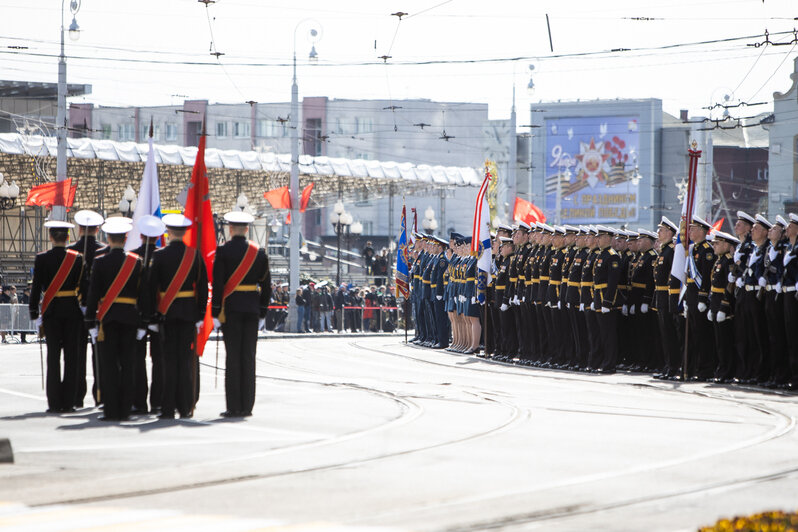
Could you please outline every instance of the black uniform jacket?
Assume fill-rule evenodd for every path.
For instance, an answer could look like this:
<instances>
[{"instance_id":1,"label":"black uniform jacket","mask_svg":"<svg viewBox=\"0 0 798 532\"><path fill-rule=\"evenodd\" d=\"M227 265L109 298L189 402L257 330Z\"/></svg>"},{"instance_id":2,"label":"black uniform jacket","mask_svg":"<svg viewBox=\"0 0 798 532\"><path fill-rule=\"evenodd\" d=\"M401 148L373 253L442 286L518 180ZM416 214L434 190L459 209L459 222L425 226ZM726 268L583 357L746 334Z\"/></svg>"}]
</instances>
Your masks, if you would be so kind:
<instances>
[{"instance_id":1,"label":"black uniform jacket","mask_svg":"<svg viewBox=\"0 0 798 532\"><path fill-rule=\"evenodd\" d=\"M257 286L257 291L236 291L230 294L224 302L225 312L239 312L251 314L256 314L261 318L265 318L271 296L271 282L268 256L261 247L257 252L254 262L244 277L239 286ZM249 241L243 236L236 236L217 249L214 261L213 270L212 315L218 317L222 308L222 298L225 284L242 261L249 246Z\"/></svg>"},{"instance_id":2,"label":"black uniform jacket","mask_svg":"<svg viewBox=\"0 0 798 532\"><path fill-rule=\"evenodd\" d=\"M80 305L86 306L89 278L93 264L95 258L101 256L109 250L108 246L97 241L94 236L83 236L75 242L66 247L68 249L76 251L85 256L83 258L84 266L82 274L84 278L82 282L85 289L81 290L80 299Z\"/></svg>"},{"instance_id":3,"label":"black uniform jacket","mask_svg":"<svg viewBox=\"0 0 798 532\"><path fill-rule=\"evenodd\" d=\"M40 253L35 257L34 268L34 273L29 304L29 311L31 319L39 318L39 306L40 300L47 288L53 280L66 255L67 251L65 247L58 246L48 251ZM51 302L43 317L48 318L66 318L71 317L80 312L77 297L55 297ZM82 257L78 256L59 291L77 291L81 283L81 274L83 267Z\"/></svg>"},{"instance_id":4,"label":"black uniform jacket","mask_svg":"<svg viewBox=\"0 0 798 532\"><path fill-rule=\"evenodd\" d=\"M128 254L122 248L115 248L96 258L93 264L90 277L85 320L88 326L94 326L96 321L98 308L119 273ZM126 283L116 299L124 298L125 302L117 302L113 303L103 319L103 323L115 322L135 326L140 325L139 302L140 286L142 267L142 261L139 257Z\"/></svg>"},{"instance_id":5,"label":"black uniform jacket","mask_svg":"<svg viewBox=\"0 0 798 532\"><path fill-rule=\"evenodd\" d=\"M157 321L158 294L166 291L170 283L178 271L183 254L186 247L182 241L172 241L165 247L156 251L153 255L153 259L149 274L150 278L147 283L146 296L143 306L149 321ZM189 250L194 256L194 261L188 275L180 288L180 292L194 291L194 297L179 297L174 300L167 312L165 319L193 322L199 321L204 315L207 304L208 292L208 281L205 265L196 250Z\"/></svg>"}]
</instances>

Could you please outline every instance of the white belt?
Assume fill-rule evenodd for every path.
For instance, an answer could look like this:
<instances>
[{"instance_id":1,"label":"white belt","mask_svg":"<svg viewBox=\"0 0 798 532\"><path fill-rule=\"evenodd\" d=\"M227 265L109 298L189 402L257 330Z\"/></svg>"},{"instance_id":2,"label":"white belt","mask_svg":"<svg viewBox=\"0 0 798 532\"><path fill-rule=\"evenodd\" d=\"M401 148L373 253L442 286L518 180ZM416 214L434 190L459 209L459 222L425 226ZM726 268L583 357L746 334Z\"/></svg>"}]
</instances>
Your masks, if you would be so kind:
<instances>
[{"instance_id":1,"label":"white belt","mask_svg":"<svg viewBox=\"0 0 798 532\"><path fill-rule=\"evenodd\" d=\"M777 285L773 285L769 284L765 286L765 288L768 292L769 291L773 290L777 288Z\"/></svg>"},{"instance_id":2,"label":"white belt","mask_svg":"<svg viewBox=\"0 0 798 532\"><path fill-rule=\"evenodd\" d=\"M782 287L782 292L786 293L789 292L794 292L796 291L796 287L794 286L789 286L787 287Z\"/></svg>"},{"instance_id":3,"label":"white belt","mask_svg":"<svg viewBox=\"0 0 798 532\"><path fill-rule=\"evenodd\" d=\"M758 290L760 287L757 285L745 285L744 287L747 292Z\"/></svg>"}]
</instances>

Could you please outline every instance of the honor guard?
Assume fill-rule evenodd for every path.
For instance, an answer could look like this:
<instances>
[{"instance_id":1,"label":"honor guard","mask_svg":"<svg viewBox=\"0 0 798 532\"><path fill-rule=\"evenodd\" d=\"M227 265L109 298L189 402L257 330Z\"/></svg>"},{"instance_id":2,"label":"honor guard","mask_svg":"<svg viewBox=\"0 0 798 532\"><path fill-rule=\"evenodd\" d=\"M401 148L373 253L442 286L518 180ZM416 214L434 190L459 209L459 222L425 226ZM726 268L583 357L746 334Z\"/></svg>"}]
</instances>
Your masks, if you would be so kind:
<instances>
[{"instance_id":1,"label":"honor guard","mask_svg":"<svg viewBox=\"0 0 798 532\"><path fill-rule=\"evenodd\" d=\"M783 233L789 223L781 216L776 216L775 222L769 230L768 235L769 242L764 259L764 277L766 282L764 297L768 331L769 357L769 378L765 385L770 388L781 387L787 384L791 378L788 357L786 351L786 334L784 325L784 308L781 298L781 283L784 269L783 257L787 243L783 238Z\"/></svg>"},{"instance_id":2,"label":"honor guard","mask_svg":"<svg viewBox=\"0 0 798 532\"><path fill-rule=\"evenodd\" d=\"M106 252L108 247L97 241L96 236L99 228L104 222L103 216L91 210L81 210L74 214L74 222L78 227L79 239L67 248L76 251L82 255L84 263L82 274L84 278L83 283L87 286L94 258ZM78 408L82 407L87 390L86 375L87 355L89 340L88 330L83 322L79 337L77 369L78 367L77 387L75 405ZM101 380L97 367L95 347L92 343L92 365L94 377L94 382L92 389L95 403L99 405L102 400L97 394L97 383ZM85 313L87 293L83 292L80 297L81 311Z\"/></svg>"},{"instance_id":3,"label":"honor guard","mask_svg":"<svg viewBox=\"0 0 798 532\"><path fill-rule=\"evenodd\" d=\"M449 264L444 252L448 245L448 241L439 237L434 237L435 255L433 261L431 276L431 307L433 310L436 334L434 339L435 343L431 347L435 349L444 349L449 346L450 330L450 326L447 314L446 315L444 296L444 276Z\"/></svg>"},{"instance_id":4,"label":"honor guard","mask_svg":"<svg viewBox=\"0 0 798 532\"><path fill-rule=\"evenodd\" d=\"M47 369L46 390L49 413L73 412L76 401L76 385L78 373L78 337L82 329L82 317L78 299L78 294L82 279L83 259L79 253L66 248L69 228L74 227L71 223L59 221L49 221L44 224L48 230L52 248L48 251L38 254L35 259L29 306L30 319L36 320L37 327L46 339L47 349ZM63 351L63 378L62 376L61 355Z\"/></svg>"},{"instance_id":5,"label":"honor guard","mask_svg":"<svg viewBox=\"0 0 798 532\"><path fill-rule=\"evenodd\" d=\"M103 402L104 415L98 419L106 421L124 421L129 417L133 401L133 391L135 379L134 362L138 339L146 333L138 307L142 262L137 254L124 251L126 236L133 226L128 222L115 217L105 222L101 227L109 239L109 250L95 259L90 277L85 319L92 341L98 348L97 363L100 375L100 391Z\"/></svg>"},{"instance_id":6,"label":"honor guard","mask_svg":"<svg viewBox=\"0 0 798 532\"><path fill-rule=\"evenodd\" d=\"M600 366L603 355L600 332L593 299L594 289L594 271L595 263L601 251L598 245L598 231L596 226L590 226L586 244L588 252L583 264L580 287L581 291L580 310L584 313L588 338L589 349L586 370L595 370Z\"/></svg>"},{"instance_id":7,"label":"honor guard","mask_svg":"<svg viewBox=\"0 0 798 532\"><path fill-rule=\"evenodd\" d=\"M571 363L571 369L585 369L588 364L589 344L587 334L587 327L584 312L580 312L580 303L581 281L584 263L589 251L587 244L589 229L585 226L579 226L574 247L575 253L572 258L567 277L564 281L566 285L565 306L569 316L574 352Z\"/></svg>"},{"instance_id":8,"label":"honor guard","mask_svg":"<svg viewBox=\"0 0 798 532\"><path fill-rule=\"evenodd\" d=\"M631 349L631 354L636 357L643 369L658 371L664 366L662 351L657 347L661 342L654 341L652 346L652 340L659 339L659 328L656 315L652 310L655 292L654 274L658 259L657 253L653 249L658 234L640 227L636 243L637 256L630 278L630 285L628 305L631 321L634 325L630 335L634 340Z\"/></svg>"},{"instance_id":9,"label":"honor guard","mask_svg":"<svg viewBox=\"0 0 798 532\"><path fill-rule=\"evenodd\" d=\"M617 318L616 304L618 283L621 273L621 259L618 253L610 246L614 231L604 226L597 226L598 235L597 240L599 251L593 266L593 303L597 320L602 351L602 358L600 363L592 364L596 371L603 373L615 373L618 355Z\"/></svg>"},{"instance_id":10,"label":"honor guard","mask_svg":"<svg viewBox=\"0 0 798 532\"><path fill-rule=\"evenodd\" d=\"M513 343L513 339L515 336L513 316L509 313L510 303L510 299L508 290L508 286L510 282L510 262L513 251L513 239L510 237L499 237L500 244L500 258L497 264L498 271L495 288L495 303L498 307L500 313L499 318L499 326L500 332L497 338L497 354L500 359L507 359L511 354L509 350Z\"/></svg>"},{"instance_id":11,"label":"honor guard","mask_svg":"<svg viewBox=\"0 0 798 532\"><path fill-rule=\"evenodd\" d=\"M688 260L686 287L684 299L689 330L688 335L688 375L703 381L713 378L717 363L714 342L714 334L711 323L705 318L708 308L712 268L716 259L714 251L706 240L707 234L712 226L704 219L694 215L690 228L689 236L692 243Z\"/></svg>"},{"instance_id":12,"label":"honor guard","mask_svg":"<svg viewBox=\"0 0 798 532\"><path fill-rule=\"evenodd\" d=\"M224 417L251 416L255 398L256 343L260 320L265 320L269 302L271 282L268 257L265 251L252 241L247 240L246 235L249 226L255 218L247 213L235 211L223 215L230 228L231 239L218 249L215 256L213 268L212 314L215 328L223 331L226 356L225 386L227 410L220 414Z\"/></svg>"},{"instance_id":13,"label":"honor guard","mask_svg":"<svg viewBox=\"0 0 798 532\"><path fill-rule=\"evenodd\" d=\"M133 405L133 413L147 412L147 397L148 393L146 363L147 347L148 343L151 361L151 385L149 389L149 403L151 411L159 413L162 402L163 378L163 358L159 333L147 329L147 334L137 342L137 348L135 358L135 379ZM143 283L147 281L151 264L158 240L164 236L165 226L160 217L151 215L144 215L136 221L136 226L141 236L141 245L132 251L142 258L142 275Z\"/></svg>"},{"instance_id":14,"label":"honor guard","mask_svg":"<svg viewBox=\"0 0 798 532\"><path fill-rule=\"evenodd\" d=\"M673 240L678 231L678 227L670 220L663 216L657 230L658 257L654 270L654 278L655 292L653 304L656 311L660 337L663 349L664 367L662 372L654 375L655 378L670 379L679 377L681 364L675 316L678 315L678 306L672 309L670 302L671 272L675 246Z\"/></svg>"},{"instance_id":15,"label":"honor guard","mask_svg":"<svg viewBox=\"0 0 798 532\"><path fill-rule=\"evenodd\" d=\"M718 364L714 376L716 382L725 383L732 382L735 374L736 358L736 350L734 346L733 320L734 316L733 291L734 284L728 282L729 273L734 269L733 251L740 242L736 237L724 232L714 232L712 245L717 259L713 267L710 288L710 295L709 310L707 314L708 321L713 325Z\"/></svg>"},{"instance_id":16,"label":"honor guard","mask_svg":"<svg viewBox=\"0 0 798 532\"><path fill-rule=\"evenodd\" d=\"M745 306L747 301L744 288L744 278L749 258L754 248L751 233L756 220L754 217L743 211L737 211L737 218L734 228L734 233L740 242L733 252L734 265L729 274L728 282L734 284L734 314L740 321L744 320L747 313ZM747 368L745 362L750 358L746 348L753 334L750 328L746 327L735 327L735 346L738 352L736 359L743 362L738 365L735 377L739 380L747 380Z\"/></svg>"},{"instance_id":17,"label":"honor guard","mask_svg":"<svg viewBox=\"0 0 798 532\"><path fill-rule=\"evenodd\" d=\"M794 390L798 385L798 337L793 329L798 321L798 214L789 213L789 223L785 231L787 242L783 258L782 297L784 308L784 325L787 331L786 340L786 346L791 372L791 379L787 386Z\"/></svg>"},{"instance_id":18,"label":"honor guard","mask_svg":"<svg viewBox=\"0 0 798 532\"><path fill-rule=\"evenodd\" d=\"M764 304L764 290L767 283L764 277L765 269L764 263L768 242L767 234L772 225L763 215L757 214L755 218L756 222L750 232L753 248L748 256L742 276L737 279L736 284L744 301L742 307L742 314L735 314L736 319L747 329L745 350L743 350L745 363L745 373L742 381L750 384L761 382L767 382L769 375L769 351L768 332Z\"/></svg>"},{"instance_id":19,"label":"honor guard","mask_svg":"<svg viewBox=\"0 0 798 532\"><path fill-rule=\"evenodd\" d=\"M163 217L169 236L169 244L153 254L147 298L147 314L151 330L161 333L162 349L164 356L164 382L161 419L173 419L177 408L181 417L191 417L195 400L196 380L195 366L196 360L192 347L196 340L197 328L202 324L207 302L208 281L204 263L196 249L187 247L182 240L191 221L180 214L168 214Z\"/></svg>"}]
</instances>

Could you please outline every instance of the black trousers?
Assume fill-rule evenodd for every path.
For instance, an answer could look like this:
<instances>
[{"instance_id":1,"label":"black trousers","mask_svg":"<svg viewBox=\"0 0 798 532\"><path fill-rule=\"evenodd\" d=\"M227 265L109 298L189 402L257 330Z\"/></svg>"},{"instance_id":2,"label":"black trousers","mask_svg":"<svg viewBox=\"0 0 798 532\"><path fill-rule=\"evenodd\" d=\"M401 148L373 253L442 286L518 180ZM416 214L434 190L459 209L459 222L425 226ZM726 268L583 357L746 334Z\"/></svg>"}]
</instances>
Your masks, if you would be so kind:
<instances>
[{"instance_id":1,"label":"black trousers","mask_svg":"<svg viewBox=\"0 0 798 532\"><path fill-rule=\"evenodd\" d=\"M95 403L99 403L97 395L97 383L100 379L96 372L97 365L96 360L97 353L94 345L90 343L88 330L85 325L85 322L81 321L77 338L77 352L76 356L77 380L75 396L75 407L82 407L87 391L87 357L89 346L91 347L91 359L93 380L92 393Z\"/></svg>"},{"instance_id":2,"label":"black trousers","mask_svg":"<svg viewBox=\"0 0 798 532\"><path fill-rule=\"evenodd\" d=\"M194 382L197 377L195 373L194 354L191 346L195 340L196 330L193 322L174 320L167 320L161 326L163 353L164 384L162 402L162 414L174 414L176 408L181 416L187 416L192 412L194 401L194 386L199 384Z\"/></svg>"},{"instance_id":3,"label":"black trousers","mask_svg":"<svg viewBox=\"0 0 798 532\"><path fill-rule=\"evenodd\" d=\"M608 313L598 312L594 313L597 321L602 349L602 360L601 365L597 368L605 371L615 371L618 358L618 334L617 330L618 314L618 310L612 310Z\"/></svg>"},{"instance_id":4,"label":"black trousers","mask_svg":"<svg viewBox=\"0 0 798 532\"><path fill-rule=\"evenodd\" d=\"M229 312L222 327L224 338L226 357L225 388L227 411L238 414L251 414L255 402L257 325L258 321L258 314L237 312Z\"/></svg>"},{"instance_id":5,"label":"black trousers","mask_svg":"<svg viewBox=\"0 0 798 532\"><path fill-rule=\"evenodd\" d=\"M149 345L149 349L152 367L151 368L151 384L149 392L151 410L160 409L162 405L163 389L164 385L163 368L163 360L162 345L159 333L148 331Z\"/></svg>"},{"instance_id":6,"label":"black trousers","mask_svg":"<svg viewBox=\"0 0 798 532\"><path fill-rule=\"evenodd\" d=\"M134 359L136 352L136 326L114 322L109 322L102 325L104 339L97 344L100 358L101 392L105 417L109 419L126 419L129 415L133 400L133 391L135 380L134 370L135 366Z\"/></svg>"},{"instance_id":7,"label":"black trousers","mask_svg":"<svg viewBox=\"0 0 798 532\"><path fill-rule=\"evenodd\" d=\"M160 408L163 384L163 373L159 333L148 330L146 335L143 339L136 342L136 353L134 359L134 385L133 406L141 410L147 411L147 397L149 391L150 405L152 409ZM148 387L148 380L146 362L148 343L151 361L151 386Z\"/></svg>"},{"instance_id":8,"label":"black trousers","mask_svg":"<svg viewBox=\"0 0 798 532\"><path fill-rule=\"evenodd\" d=\"M715 343L718 359L718 365L715 374L716 379L726 380L734 378L736 369L736 352L734 344L734 319L727 319L721 322L714 322L714 329Z\"/></svg>"},{"instance_id":9,"label":"black trousers","mask_svg":"<svg viewBox=\"0 0 798 532\"><path fill-rule=\"evenodd\" d=\"M148 339L146 336L141 340L136 340L135 352L133 362L134 381L133 396L133 406L140 410L147 411L148 379L146 365L147 345Z\"/></svg>"},{"instance_id":10,"label":"black trousers","mask_svg":"<svg viewBox=\"0 0 798 532\"><path fill-rule=\"evenodd\" d=\"M714 376L717 365L717 356L714 343L714 332L712 324L708 319L706 311L700 312L691 306L688 310L688 324L689 328L688 335L688 359L689 375L704 378L710 378Z\"/></svg>"},{"instance_id":11,"label":"black trousers","mask_svg":"<svg viewBox=\"0 0 798 532\"><path fill-rule=\"evenodd\" d=\"M670 376L674 376L678 374L680 366L678 343L676 330L674 320L674 315L670 313L667 309L657 309L656 315L663 352L664 363L663 374Z\"/></svg>"},{"instance_id":12,"label":"black trousers","mask_svg":"<svg viewBox=\"0 0 798 532\"><path fill-rule=\"evenodd\" d=\"M768 334L766 316L763 302L757 298L757 290L743 292L743 314L741 322L745 324L745 327L739 327L746 329L745 342L743 348L743 355L745 359L745 380L755 380L762 383L769 379L770 368L767 362L769 358ZM734 315L739 318L739 313Z\"/></svg>"},{"instance_id":13,"label":"black trousers","mask_svg":"<svg viewBox=\"0 0 798 532\"><path fill-rule=\"evenodd\" d=\"M588 357L588 368L595 369L600 368L603 360L604 353L601 338L600 326L597 317L597 312L590 310L586 307L584 313L586 320L589 346L590 345Z\"/></svg>"},{"instance_id":14,"label":"black trousers","mask_svg":"<svg viewBox=\"0 0 798 532\"><path fill-rule=\"evenodd\" d=\"M789 382L791 378L791 370L789 364L789 358L786 346L786 334L784 325L784 306L781 301L787 294L777 293L773 290L766 292L765 301L765 309L766 313L769 344L770 368L771 380L778 384L783 384Z\"/></svg>"},{"instance_id":15,"label":"black trousers","mask_svg":"<svg viewBox=\"0 0 798 532\"><path fill-rule=\"evenodd\" d=\"M445 310L446 299L438 300L436 299L433 304L435 312L436 322L436 335L437 333L436 343L444 347L449 347L450 331L451 326L448 315Z\"/></svg>"},{"instance_id":16,"label":"black trousers","mask_svg":"<svg viewBox=\"0 0 798 532\"><path fill-rule=\"evenodd\" d=\"M73 317L67 318L43 318L42 328L46 338L47 352L47 364L46 391L49 410L61 410L73 407L75 403L78 369L77 365L78 353L78 336L83 327L81 314L77 314ZM63 378L61 370L61 355L63 351Z\"/></svg>"},{"instance_id":17,"label":"black trousers","mask_svg":"<svg viewBox=\"0 0 798 532\"><path fill-rule=\"evenodd\" d=\"M789 364L791 371L791 381L794 385L798 384L798 334L795 333L795 328L798 323L798 299L796 299L796 292L782 293L784 313L784 323L785 329L790 332L786 336L786 341Z\"/></svg>"}]
</instances>

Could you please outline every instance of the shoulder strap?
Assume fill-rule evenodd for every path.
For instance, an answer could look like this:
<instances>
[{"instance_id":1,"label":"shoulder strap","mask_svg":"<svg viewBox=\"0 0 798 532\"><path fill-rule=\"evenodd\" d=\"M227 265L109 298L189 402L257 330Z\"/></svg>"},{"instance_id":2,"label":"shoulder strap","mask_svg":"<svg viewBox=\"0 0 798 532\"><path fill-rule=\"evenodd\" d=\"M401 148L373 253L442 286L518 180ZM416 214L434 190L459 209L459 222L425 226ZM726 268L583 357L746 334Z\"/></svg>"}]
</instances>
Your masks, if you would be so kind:
<instances>
[{"instance_id":1,"label":"shoulder strap","mask_svg":"<svg viewBox=\"0 0 798 532\"><path fill-rule=\"evenodd\" d=\"M163 296L160 300L158 306L158 313L165 315L173 302L188 276L194 261L195 253L194 248L186 247L178 269L176 273Z\"/></svg>"},{"instance_id":2,"label":"shoulder strap","mask_svg":"<svg viewBox=\"0 0 798 532\"><path fill-rule=\"evenodd\" d=\"M139 256L133 253L127 253L121 268L114 279L98 307L97 316L98 321L102 321L105 316L113 304L115 300L129 280L135 267L137 261Z\"/></svg>"},{"instance_id":3,"label":"shoulder strap","mask_svg":"<svg viewBox=\"0 0 798 532\"><path fill-rule=\"evenodd\" d=\"M259 248L254 242L249 241L247 250L242 260L224 285L223 296L222 295L223 300L233 293L243 280L246 275L250 270L256 259Z\"/></svg>"},{"instance_id":4,"label":"shoulder strap","mask_svg":"<svg viewBox=\"0 0 798 532\"><path fill-rule=\"evenodd\" d=\"M49 305L55 297L57 292L59 292L70 272L77 258L80 254L76 251L72 250L66 250L66 254L55 276L45 292L43 298L41 306L41 314L43 315Z\"/></svg>"}]
</instances>

